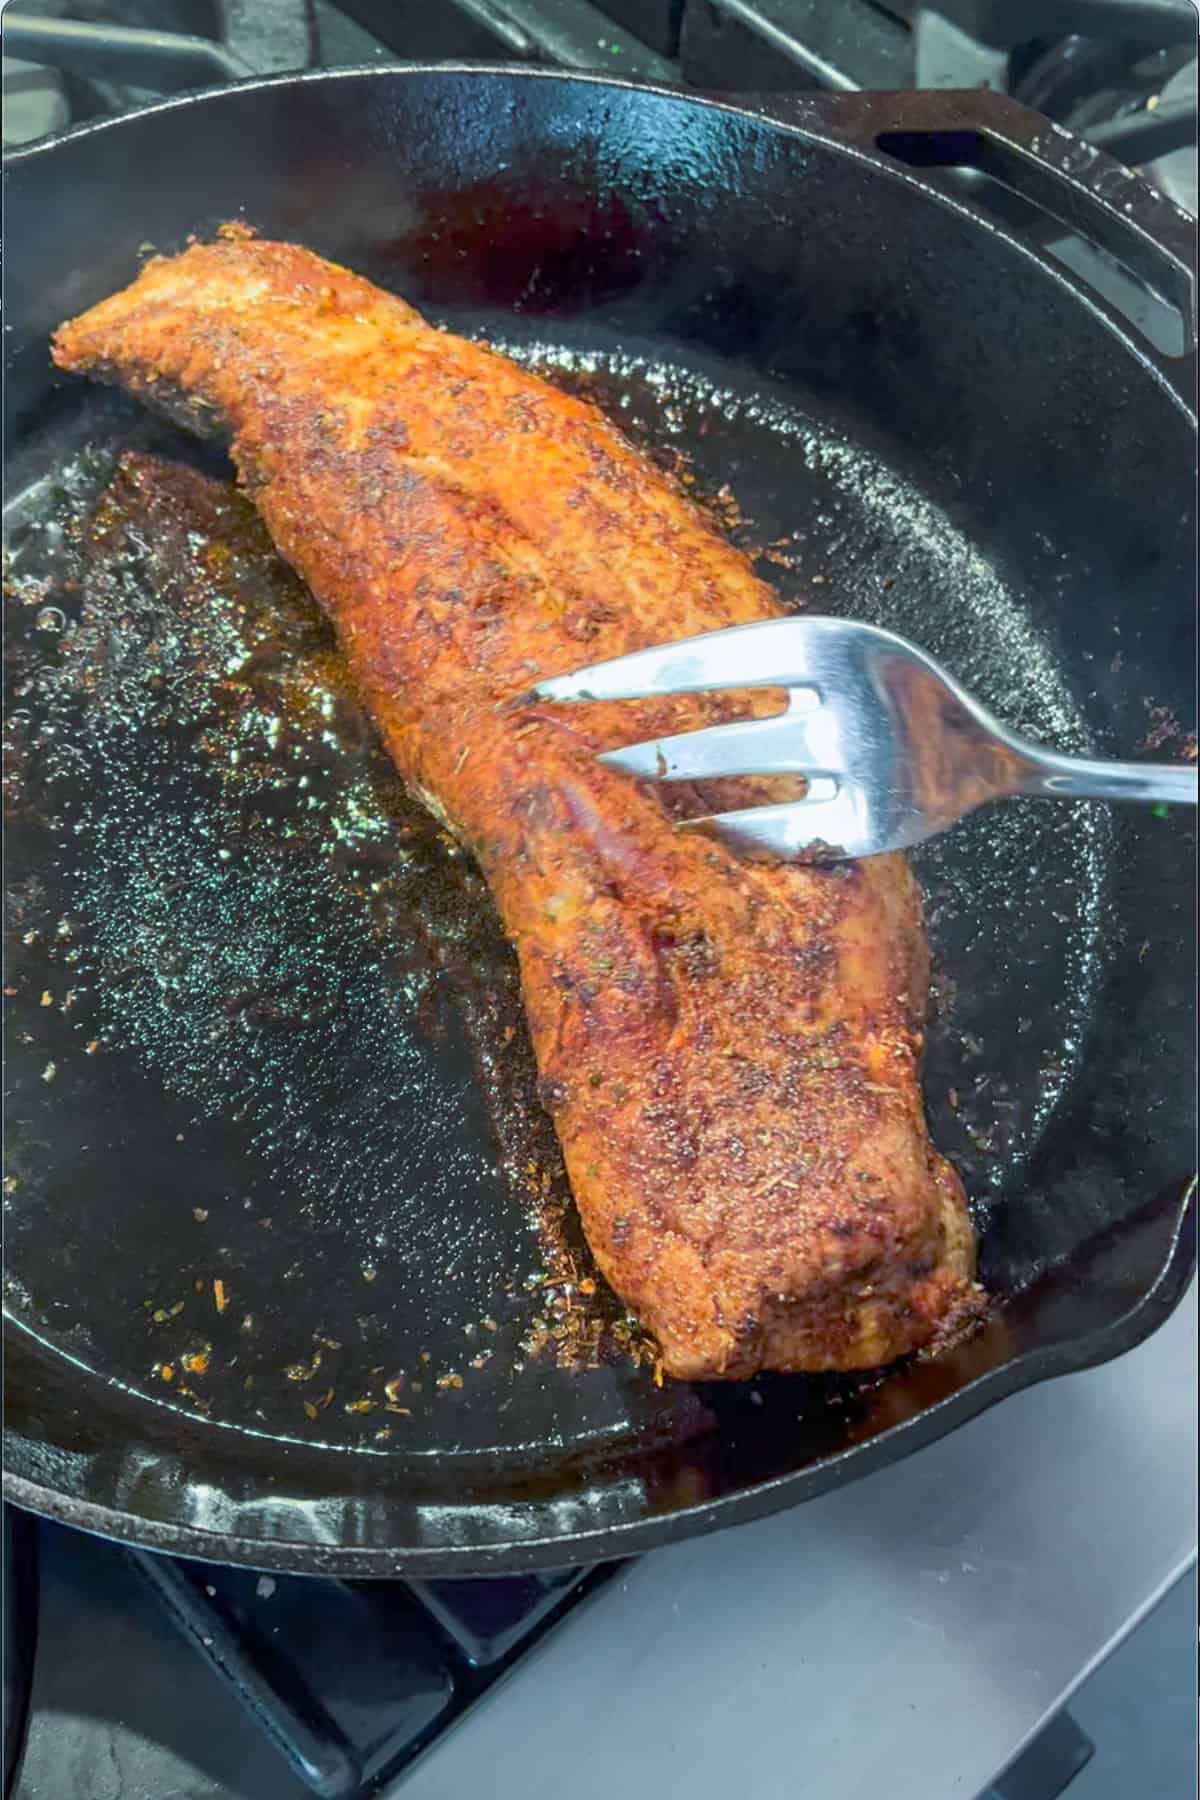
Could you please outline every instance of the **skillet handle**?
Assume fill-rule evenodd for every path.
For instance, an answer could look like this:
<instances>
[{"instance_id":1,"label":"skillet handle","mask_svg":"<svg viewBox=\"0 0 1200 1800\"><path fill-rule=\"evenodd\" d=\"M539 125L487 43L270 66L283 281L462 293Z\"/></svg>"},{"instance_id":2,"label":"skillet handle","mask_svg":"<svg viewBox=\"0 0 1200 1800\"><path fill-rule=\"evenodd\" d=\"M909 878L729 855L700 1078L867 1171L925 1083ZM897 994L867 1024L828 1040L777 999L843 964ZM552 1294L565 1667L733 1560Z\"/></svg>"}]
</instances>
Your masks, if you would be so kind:
<instances>
[{"instance_id":1,"label":"skillet handle","mask_svg":"<svg viewBox=\"0 0 1200 1800\"><path fill-rule=\"evenodd\" d=\"M1178 311L1183 329L1183 354L1171 356L1137 332L1146 355L1193 413L1196 408L1197 315L1196 221L1139 175L1019 102L989 90L929 90L907 92L772 94L736 97L747 110L863 152L891 167L974 170L994 178L1017 196L1123 264L1157 297ZM1084 279L1021 231L1025 247L1129 330L1138 330L1097 296Z\"/></svg>"}]
</instances>

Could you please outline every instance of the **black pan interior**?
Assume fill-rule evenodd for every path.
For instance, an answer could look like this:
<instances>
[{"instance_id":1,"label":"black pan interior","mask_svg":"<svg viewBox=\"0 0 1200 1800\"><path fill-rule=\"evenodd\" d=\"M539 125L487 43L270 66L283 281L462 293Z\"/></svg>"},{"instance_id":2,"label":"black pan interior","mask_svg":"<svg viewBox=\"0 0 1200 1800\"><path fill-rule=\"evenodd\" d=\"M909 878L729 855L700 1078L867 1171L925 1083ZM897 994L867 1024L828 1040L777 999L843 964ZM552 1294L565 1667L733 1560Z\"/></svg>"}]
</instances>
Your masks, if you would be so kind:
<instances>
[{"instance_id":1,"label":"black pan interior","mask_svg":"<svg viewBox=\"0 0 1200 1800\"><path fill-rule=\"evenodd\" d=\"M980 816L918 855L936 967L926 1087L933 1132L972 1192L996 1319L955 1358L862 1383L773 1379L725 1390L661 1386L631 1324L592 1281L523 1041L514 972L478 877L392 778L313 609L229 486L227 465L119 399L48 378L46 328L132 274L142 245L169 249L230 215L311 244L595 399L688 482L794 604L885 622L927 647L1009 723L1062 749L1182 751L1192 721L1192 425L1152 370L1048 271L884 170L737 115L662 96L563 80L429 74L294 83L182 106L17 161L10 180L12 378L6 735L11 774L7 869L9 1462L34 1497L104 1529L261 1563L382 1569L579 1560L809 1490L945 1426L980 1377L993 1391L1118 1348L1153 1322L1130 1318L1165 1265L1158 1316L1184 1279L1177 1200L1192 1157L1190 820L1023 802ZM52 187L69 214L51 241L34 229Z\"/></svg>"}]
</instances>

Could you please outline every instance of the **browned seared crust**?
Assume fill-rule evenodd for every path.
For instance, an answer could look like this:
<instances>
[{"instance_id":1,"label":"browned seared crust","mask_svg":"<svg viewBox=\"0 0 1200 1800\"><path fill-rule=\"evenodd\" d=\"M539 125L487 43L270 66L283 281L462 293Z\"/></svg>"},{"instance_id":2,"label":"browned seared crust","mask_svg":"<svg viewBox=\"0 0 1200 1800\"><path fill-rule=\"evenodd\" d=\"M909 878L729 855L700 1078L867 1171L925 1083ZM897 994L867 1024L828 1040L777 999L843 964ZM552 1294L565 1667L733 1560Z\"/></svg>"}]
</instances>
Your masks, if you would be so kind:
<instances>
[{"instance_id":1,"label":"browned seared crust","mask_svg":"<svg viewBox=\"0 0 1200 1800\"><path fill-rule=\"evenodd\" d=\"M501 705L537 678L655 643L775 614L780 606L743 559L598 413L485 349L431 329L405 304L298 247L233 237L149 264L133 285L59 330L55 361L227 421L239 470L278 546L327 609L396 764L478 856L518 953L533 1046L587 1235L600 1269L660 1342L666 1370L685 1379L873 1366L936 1340L974 1306L972 1237L959 1180L928 1143L918 1080L927 957L914 882L899 856L828 870L749 863L672 821L714 797L638 786L596 765L597 748L730 713L730 702L666 700L647 707L507 710Z\"/></svg>"}]
</instances>

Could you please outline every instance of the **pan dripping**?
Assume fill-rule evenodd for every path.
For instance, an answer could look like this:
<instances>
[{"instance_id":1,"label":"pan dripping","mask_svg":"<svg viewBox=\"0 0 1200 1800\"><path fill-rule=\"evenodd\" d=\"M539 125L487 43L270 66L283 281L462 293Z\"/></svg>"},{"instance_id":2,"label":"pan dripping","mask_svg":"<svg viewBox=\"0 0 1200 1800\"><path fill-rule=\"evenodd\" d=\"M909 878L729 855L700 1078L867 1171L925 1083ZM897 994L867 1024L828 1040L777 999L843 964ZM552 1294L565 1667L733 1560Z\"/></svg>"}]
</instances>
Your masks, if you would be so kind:
<instances>
[{"instance_id":1,"label":"pan dripping","mask_svg":"<svg viewBox=\"0 0 1200 1800\"><path fill-rule=\"evenodd\" d=\"M593 1271L574 1215L553 1129L536 1102L536 1073L524 1030L515 966L481 877L437 823L405 792L350 691L329 630L301 583L277 560L250 506L225 483L154 456L129 451L116 461L97 453L60 472L19 535L7 583L11 625L8 798L13 815L39 819L54 880L35 875L9 892L26 957L41 955L49 1011L70 1016L68 1064L129 1054L202 1119L218 1116L241 1128L264 1176L211 1211L239 1204L273 1231L270 1194L293 1196L318 1241L334 1233L357 1245L358 1309L371 1315L377 1293L391 1307L407 1267L420 1273L403 1291L402 1353L350 1399L411 1413L415 1396L452 1394L501 1359L509 1369L545 1353L568 1368L615 1355L643 1359L650 1349ZM332 1362L324 1308L313 1308L314 1348L283 1368L303 1409L326 1390L316 1371ZM156 1343L155 1373L205 1362L189 1312L178 1341ZM299 1291L317 1275L300 1260L287 1271ZM451 1336L457 1354L415 1349ZM509 1216L498 1256L496 1207ZM416 1365L394 1385L396 1360Z\"/></svg>"}]
</instances>

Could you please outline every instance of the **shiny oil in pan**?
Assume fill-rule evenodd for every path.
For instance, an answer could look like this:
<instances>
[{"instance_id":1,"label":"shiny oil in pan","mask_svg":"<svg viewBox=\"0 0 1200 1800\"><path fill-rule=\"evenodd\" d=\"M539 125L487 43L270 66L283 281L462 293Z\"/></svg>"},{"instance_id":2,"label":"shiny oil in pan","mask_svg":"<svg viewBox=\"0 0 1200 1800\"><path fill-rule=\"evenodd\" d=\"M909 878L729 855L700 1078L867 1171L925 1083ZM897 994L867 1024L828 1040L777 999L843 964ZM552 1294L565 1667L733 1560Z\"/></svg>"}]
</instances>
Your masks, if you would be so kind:
<instances>
[{"instance_id":1,"label":"shiny oil in pan","mask_svg":"<svg viewBox=\"0 0 1200 1800\"><path fill-rule=\"evenodd\" d=\"M328 630L223 474L195 469L193 449L111 403L92 451L30 486L13 511L9 579L9 1122L8 1309L62 1353L151 1399L244 1431L410 1460L433 1454L512 1459L695 1434L707 1421L701 1396L654 1380L652 1355L592 1270L569 1203L552 1129L538 1108L512 960L479 877L432 820L406 797L344 681ZM500 346L599 404L686 480L789 601L889 624L929 649L1009 723L1064 750L1086 747L1078 712L1015 589L973 546L970 534L879 452L766 391L733 385L724 371L529 339ZM1106 822L1100 809L1016 803L973 819L919 856L936 971L926 1080L932 1130L962 1172L982 1227L1020 1171L1076 1070L1103 948ZM795 1381L802 1393L853 1392L855 1384Z\"/></svg>"}]
</instances>

